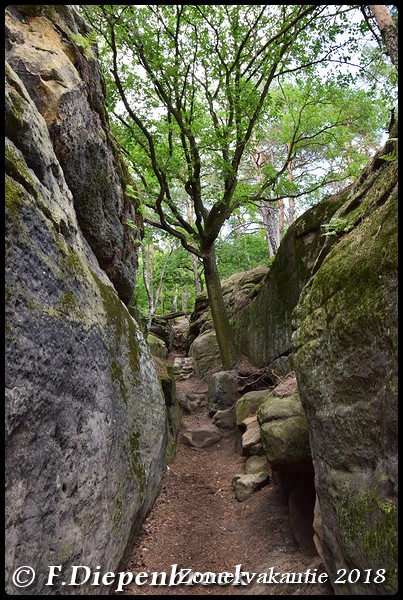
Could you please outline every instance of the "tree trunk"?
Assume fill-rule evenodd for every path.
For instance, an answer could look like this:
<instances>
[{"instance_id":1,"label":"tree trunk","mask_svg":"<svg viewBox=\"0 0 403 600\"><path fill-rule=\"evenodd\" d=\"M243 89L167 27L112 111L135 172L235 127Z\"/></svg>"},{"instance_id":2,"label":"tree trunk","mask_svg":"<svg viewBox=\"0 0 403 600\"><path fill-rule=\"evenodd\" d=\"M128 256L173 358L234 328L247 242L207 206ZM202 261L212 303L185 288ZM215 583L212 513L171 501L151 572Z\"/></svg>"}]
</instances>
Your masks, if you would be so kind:
<instances>
[{"instance_id":1,"label":"tree trunk","mask_svg":"<svg viewBox=\"0 0 403 600\"><path fill-rule=\"evenodd\" d=\"M200 284L198 272L198 259L195 254L191 254L193 267L194 283L195 287L196 297L200 292ZM192 210L188 198L186 198L185 202L188 222L191 226L193 221L192 214Z\"/></svg>"},{"instance_id":2,"label":"tree trunk","mask_svg":"<svg viewBox=\"0 0 403 600\"><path fill-rule=\"evenodd\" d=\"M270 258L271 257L275 256L279 246L279 230L276 209L271 205L267 202L262 202L260 209L262 216L263 223L268 244L269 254Z\"/></svg>"},{"instance_id":3,"label":"tree trunk","mask_svg":"<svg viewBox=\"0 0 403 600\"><path fill-rule=\"evenodd\" d=\"M291 225L295 220L295 202L294 198L289 198L288 218L288 224Z\"/></svg>"},{"instance_id":4,"label":"tree trunk","mask_svg":"<svg viewBox=\"0 0 403 600\"><path fill-rule=\"evenodd\" d=\"M281 243L282 236L283 238L284 226L284 219L285 221L284 212L284 201L283 199L279 199L278 203L279 211L279 240Z\"/></svg>"},{"instance_id":5,"label":"tree trunk","mask_svg":"<svg viewBox=\"0 0 403 600\"><path fill-rule=\"evenodd\" d=\"M153 260L154 258L152 249L150 249L150 245L147 245L147 249L143 243L141 247L143 262L143 279L148 299L149 307L149 311L150 319L154 314L155 310L154 295L153 284L152 280L153 276ZM150 253L152 258L150 259Z\"/></svg>"},{"instance_id":6,"label":"tree trunk","mask_svg":"<svg viewBox=\"0 0 403 600\"><path fill-rule=\"evenodd\" d=\"M288 202L288 225L290 226L295 220L295 201L293 197L289 197ZM292 165L291 161L288 161L287 167L288 175L288 180L293 183L293 174ZM289 151L290 153L291 145L292 144L287 144L288 153Z\"/></svg>"},{"instance_id":7,"label":"tree trunk","mask_svg":"<svg viewBox=\"0 0 403 600\"><path fill-rule=\"evenodd\" d=\"M201 291L200 287L200 283L198 271L198 259L195 254L191 254L192 259L193 267L194 282L196 295L198 295Z\"/></svg>"},{"instance_id":8,"label":"tree trunk","mask_svg":"<svg viewBox=\"0 0 403 600\"><path fill-rule=\"evenodd\" d=\"M182 294L181 299L182 312L187 313L188 299L189 295L187 287L185 286Z\"/></svg>"},{"instance_id":9,"label":"tree trunk","mask_svg":"<svg viewBox=\"0 0 403 600\"><path fill-rule=\"evenodd\" d=\"M206 284L208 297L222 362L222 369L227 370L232 369L240 356L235 344L229 320L226 312L216 260L214 244L203 250L203 264Z\"/></svg>"},{"instance_id":10,"label":"tree trunk","mask_svg":"<svg viewBox=\"0 0 403 600\"><path fill-rule=\"evenodd\" d=\"M398 30L388 10L386 5L368 5L376 21L386 48L386 51L392 62L398 71Z\"/></svg>"},{"instance_id":11,"label":"tree trunk","mask_svg":"<svg viewBox=\"0 0 403 600\"><path fill-rule=\"evenodd\" d=\"M157 309L160 296L161 293L166 271L167 265L171 256L173 252L174 246L172 246L168 254L164 263L160 278L159 286L156 293L154 302L155 310Z\"/></svg>"},{"instance_id":12,"label":"tree trunk","mask_svg":"<svg viewBox=\"0 0 403 600\"><path fill-rule=\"evenodd\" d=\"M175 292L172 304L172 312L175 313L177 312L177 308L178 292L178 288L176 285L175 290Z\"/></svg>"}]
</instances>

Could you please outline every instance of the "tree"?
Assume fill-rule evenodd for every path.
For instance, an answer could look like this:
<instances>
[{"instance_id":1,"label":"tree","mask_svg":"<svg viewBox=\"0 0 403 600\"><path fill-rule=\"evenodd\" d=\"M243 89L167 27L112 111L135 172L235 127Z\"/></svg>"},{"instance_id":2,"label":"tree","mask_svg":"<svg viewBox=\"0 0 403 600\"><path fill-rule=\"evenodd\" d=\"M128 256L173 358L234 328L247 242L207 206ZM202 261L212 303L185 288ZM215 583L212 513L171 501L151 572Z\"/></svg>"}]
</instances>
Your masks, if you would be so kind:
<instances>
[{"instance_id":1,"label":"tree","mask_svg":"<svg viewBox=\"0 0 403 600\"><path fill-rule=\"evenodd\" d=\"M271 88L280 78L329 61L339 48L354 42L354 32L348 40L339 41L339 35L346 30L348 7L306 5L138 5L101 5L87 10L87 16L104 41L104 59L108 65L115 90L110 97L111 108L129 140L127 149L141 180L146 204L156 216L145 221L179 239L184 248L202 262L212 315L224 370L231 368L239 357L225 309L216 260L215 243L221 229L234 210L244 202L256 187L256 182L239 182L238 174L244 155L249 151L255 129L271 104ZM191 223L181 208L184 192L191 203L194 219Z\"/></svg>"},{"instance_id":2,"label":"tree","mask_svg":"<svg viewBox=\"0 0 403 600\"><path fill-rule=\"evenodd\" d=\"M340 84L338 77L324 82L315 73L283 82L272 91L278 111L268 112L258 129L260 143L258 152L262 184L257 193L257 199L270 202L288 199L291 214L290 225L294 215L294 200L306 197L310 204L319 199L318 194L332 193L354 180L381 142L385 123L388 117L388 104L380 99L375 103L375 96L358 87L348 88Z\"/></svg>"},{"instance_id":3,"label":"tree","mask_svg":"<svg viewBox=\"0 0 403 600\"><path fill-rule=\"evenodd\" d=\"M397 71L398 69L398 32L397 27L386 5L369 5L363 8L363 14L369 25L370 17L374 17L381 34L382 40L386 49L386 53L390 58ZM369 26L377 40L377 37L371 25ZM366 8L370 9L370 15L367 15Z\"/></svg>"}]
</instances>

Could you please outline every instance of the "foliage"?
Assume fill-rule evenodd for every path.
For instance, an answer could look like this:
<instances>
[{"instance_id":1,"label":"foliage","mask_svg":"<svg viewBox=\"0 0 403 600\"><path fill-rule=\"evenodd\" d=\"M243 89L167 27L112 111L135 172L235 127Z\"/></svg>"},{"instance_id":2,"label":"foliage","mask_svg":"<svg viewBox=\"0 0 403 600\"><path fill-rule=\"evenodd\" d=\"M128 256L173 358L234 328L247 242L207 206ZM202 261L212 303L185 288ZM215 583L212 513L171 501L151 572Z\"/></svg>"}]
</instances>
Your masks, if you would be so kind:
<instances>
[{"instance_id":1,"label":"foliage","mask_svg":"<svg viewBox=\"0 0 403 600\"><path fill-rule=\"evenodd\" d=\"M350 231L350 230L354 228L354 224L353 224L344 218L334 218L328 223L324 224L320 227L326 231L321 235L326 236L339 236Z\"/></svg>"},{"instance_id":2,"label":"foliage","mask_svg":"<svg viewBox=\"0 0 403 600\"><path fill-rule=\"evenodd\" d=\"M388 110L363 90L354 90L355 76L345 66L352 62L366 33L366 27L350 18L353 7L229 5L200 6L111 6L93 7L90 18L104 40L102 53L109 92L109 104L117 134L129 154L147 205L157 214L151 222L178 237L187 249L201 254L204 237L211 244L232 211L270 190L270 200L292 196L299 197L310 192L315 201L321 185L344 182L357 173L379 139L380 124ZM248 171L249 152L257 142L269 146L274 156L263 167L264 182L258 187ZM191 198L193 215L191 225L184 217L184 194ZM286 173L288 163L294 163L294 177L292 182Z\"/></svg>"},{"instance_id":3,"label":"foliage","mask_svg":"<svg viewBox=\"0 0 403 600\"><path fill-rule=\"evenodd\" d=\"M222 276L230 271L233 264L249 264L244 250L254 237L244 231L238 238L234 235L227 245L221 239L223 230L235 223L232 217L242 208L252 219L260 202L308 197L311 204L323 196L323 190L333 192L356 176L379 141L381 132L386 125L394 85L389 73L371 70L380 55L374 48L375 42L358 6L332 5L95 5L82 8L100 38L100 52L108 93L108 106L115 133L125 150L145 207L145 222L179 240L183 248L198 257L203 264L208 288L220 286L215 279L215 245ZM212 305L213 319L228 331L229 324L222 311ZM267 154L257 175L251 159L261 149ZM260 261L260 248L249 252ZM216 302L222 306L222 298L213 293ZM388 85L380 86L379 81L388 81Z\"/></svg>"},{"instance_id":4,"label":"foliage","mask_svg":"<svg viewBox=\"0 0 403 600\"><path fill-rule=\"evenodd\" d=\"M398 162L398 147L396 146L392 151L379 157L379 158L388 162ZM397 138L389 138L389 140L397 141Z\"/></svg>"},{"instance_id":5,"label":"foliage","mask_svg":"<svg viewBox=\"0 0 403 600\"><path fill-rule=\"evenodd\" d=\"M226 240L218 240L216 249L217 255L217 261L221 279L226 279L235 273L252 269L259 266L269 264L270 260L267 255L267 244L263 230L260 230L254 233L242 233L237 236L231 236L231 238Z\"/></svg>"}]
</instances>

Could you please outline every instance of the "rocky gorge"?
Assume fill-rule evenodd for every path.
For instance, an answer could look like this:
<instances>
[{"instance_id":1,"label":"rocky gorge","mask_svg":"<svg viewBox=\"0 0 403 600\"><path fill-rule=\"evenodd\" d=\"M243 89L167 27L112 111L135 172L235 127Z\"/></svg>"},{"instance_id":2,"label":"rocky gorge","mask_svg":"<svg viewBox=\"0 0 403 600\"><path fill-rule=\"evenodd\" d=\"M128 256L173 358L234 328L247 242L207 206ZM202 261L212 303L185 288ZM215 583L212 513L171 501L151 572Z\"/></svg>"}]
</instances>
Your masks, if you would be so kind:
<instances>
[{"instance_id":1,"label":"rocky gorge","mask_svg":"<svg viewBox=\"0 0 403 600\"><path fill-rule=\"evenodd\" d=\"M176 362L167 361L175 335L157 322L147 338L130 305L136 281L137 257L136 235L141 236L142 216L131 190L134 185L109 126L105 105L105 90L95 48L82 42L89 29L73 6L12 6L6 8L5 184L6 198L5 264L6 336L6 494L6 590L7 594L56 595L67 593L58 577L53 586L46 586L49 565L101 565L104 572L124 569L144 521L158 498L167 468L174 461L176 438L192 448L206 449L230 434L237 438L237 453L249 466L229 483L241 504L270 480L285 491L291 530L301 551L311 557L318 554L333 582L341 570L371 575L332 586L335 595L384 595L397 593L397 162L389 159L396 151L398 134L396 122L384 147L379 150L353 185L308 210L288 229L272 265L237 274L222 284L227 309L243 361L232 371L222 371L207 297L199 295ZM181 418L204 405L207 428L180 430ZM30 587L15 587L12 575L22 565L32 565L37 577ZM203 392L178 393L174 384L193 375L204 382ZM112 586L88 584L79 587L78 594L110 594ZM127 224L128 218L138 225L135 236Z\"/></svg>"}]
</instances>

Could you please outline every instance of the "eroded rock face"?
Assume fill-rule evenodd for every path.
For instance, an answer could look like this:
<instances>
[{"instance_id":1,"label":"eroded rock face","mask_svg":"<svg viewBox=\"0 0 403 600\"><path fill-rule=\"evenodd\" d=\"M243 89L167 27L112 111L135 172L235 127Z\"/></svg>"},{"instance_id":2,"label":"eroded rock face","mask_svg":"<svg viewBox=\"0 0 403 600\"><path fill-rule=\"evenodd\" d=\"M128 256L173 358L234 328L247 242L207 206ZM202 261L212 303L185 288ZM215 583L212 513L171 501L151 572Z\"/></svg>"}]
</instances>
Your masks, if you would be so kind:
<instances>
[{"instance_id":1,"label":"eroded rock face","mask_svg":"<svg viewBox=\"0 0 403 600\"><path fill-rule=\"evenodd\" d=\"M347 201L335 215L351 228L333 247L303 293L296 312L295 363L301 400L308 419L318 501L317 515L321 514L320 526L316 527L316 543L332 581L338 569L371 569L374 578L378 569L385 569L385 580L351 583L334 587L337 594L394 594L397 589L397 273L397 163L392 160L383 160L382 156L394 154L396 140L390 140L368 165Z\"/></svg>"},{"instance_id":2,"label":"eroded rock face","mask_svg":"<svg viewBox=\"0 0 403 600\"><path fill-rule=\"evenodd\" d=\"M292 370L292 313L298 302L301 291L333 242L334 240L323 238L321 224L328 222L343 200L344 195L330 198L308 210L292 224L282 241L274 261L254 298L238 312L232 322L236 344L254 365L261 367L276 362L273 366L278 373L284 375Z\"/></svg>"},{"instance_id":3,"label":"eroded rock face","mask_svg":"<svg viewBox=\"0 0 403 600\"><path fill-rule=\"evenodd\" d=\"M84 48L87 28L81 17L69 6L18 6L9 6L6 12L6 58L11 67L22 80L31 98L46 121L56 156L62 168L67 185L72 193L78 224L102 268L111 280L121 299L128 304L132 295L136 278L137 258L132 237L133 232L126 223L128 219L140 226L132 201L126 193L127 185L131 183L127 170L109 128L105 107L103 82L95 51L89 44Z\"/></svg>"},{"instance_id":4,"label":"eroded rock face","mask_svg":"<svg viewBox=\"0 0 403 600\"><path fill-rule=\"evenodd\" d=\"M213 331L206 331L195 339L190 347L189 354L194 362L194 371L197 377L204 378L208 373L214 369L218 369L222 366L218 344L215 332Z\"/></svg>"},{"instance_id":5,"label":"eroded rock face","mask_svg":"<svg viewBox=\"0 0 403 600\"><path fill-rule=\"evenodd\" d=\"M305 414L298 393L292 396L276 397L273 392L268 394L267 400L258 408L257 417L261 430L261 437L264 450L268 460L273 468L299 471L302 465L310 462L311 455L309 443L308 426Z\"/></svg>"},{"instance_id":6,"label":"eroded rock face","mask_svg":"<svg viewBox=\"0 0 403 600\"><path fill-rule=\"evenodd\" d=\"M268 272L268 267L262 266L245 272L237 273L222 282L222 289L225 306L229 317L233 317L256 296L260 288L261 283ZM200 294L196 297L195 304L195 308L191 316L189 326L186 345L187 352L195 338L203 333L214 329L208 298L204 294Z\"/></svg>"},{"instance_id":7,"label":"eroded rock face","mask_svg":"<svg viewBox=\"0 0 403 600\"><path fill-rule=\"evenodd\" d=\"M6 590L7 594L63 595L66 589L60 584L65 577L55 578L55 585L45 587L50 565L60 565L68 578L72 565L102 566L102 572L117 571L124 566L139 526L155 500L165 466L166 420L164 400L149 350L138 327L119 298L82 233L76 218L75 203L59 161L54 152L48 126L19 76L7 65L6 70L6 265L6 398L5 409L6 431L5 497L6 515ZM15 588L11 575L21 565L31 565L36 571L36 581L28 588ZM19 34L14 22L11 47L24 45L26 30L37 26L35 18L27 17ZM90 582L80 587L79 594L106 595L112 590L110 586L90 586ZM60 33L54 32L56 43L68 44ZM51 26L41 18L44 36ZM107 152L103 159L105 171L109 169ZM43 49L51 64L54 56ZM38 34L38 45L44 39Z\"/></svg>"}]
</instances>

